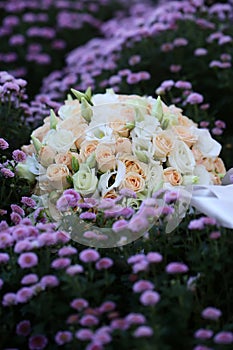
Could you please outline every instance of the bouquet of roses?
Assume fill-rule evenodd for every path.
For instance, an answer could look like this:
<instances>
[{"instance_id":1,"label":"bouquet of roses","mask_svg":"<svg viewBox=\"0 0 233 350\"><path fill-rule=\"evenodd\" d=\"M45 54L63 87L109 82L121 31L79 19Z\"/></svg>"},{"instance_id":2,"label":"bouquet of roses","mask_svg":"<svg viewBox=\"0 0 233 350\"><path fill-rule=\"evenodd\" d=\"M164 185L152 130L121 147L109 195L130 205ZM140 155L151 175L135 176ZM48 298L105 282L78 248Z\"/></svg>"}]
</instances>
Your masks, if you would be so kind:
<instances>
[{"instance_id":1,"label":"bouquet of roses","mask_svg":"<svg viewBox=\"0 0 233 350\"><path fill-rule=\"evenodd\" d=\"M17 170L24 176L34 175L36 182L35 193L48 209L52 218L69 218L68 226L77 227L74 220L79 219L78 223L85 243L98 237L100 242L108 239L108 235L96 233L88 223L107 229L110 227L114 232L125 232L117 244L127 243L138 237L135 233L144 232L156 217L173 212L171 205L178 196L178 192L174 193L174 189L200 184L219 184L225 172L224 164L219 156L221 145L212 138L208 130L198 128L194 122L182 114L182 110L173 106L166 106L159 98L145 97L134 95L119 95L110 90L103 94L91 95L90 88L84 93L72 89L75 99L69 96L56 115L52 110L50 116L45 119L43 125L33 131L31 144L22 148L28 154L26 162ZM171 195L166 197L163 189L173 190ZM130 231L130 237L124 234ZM70 212L76 214L71 217Z\"/></svg>"}]
</instances>

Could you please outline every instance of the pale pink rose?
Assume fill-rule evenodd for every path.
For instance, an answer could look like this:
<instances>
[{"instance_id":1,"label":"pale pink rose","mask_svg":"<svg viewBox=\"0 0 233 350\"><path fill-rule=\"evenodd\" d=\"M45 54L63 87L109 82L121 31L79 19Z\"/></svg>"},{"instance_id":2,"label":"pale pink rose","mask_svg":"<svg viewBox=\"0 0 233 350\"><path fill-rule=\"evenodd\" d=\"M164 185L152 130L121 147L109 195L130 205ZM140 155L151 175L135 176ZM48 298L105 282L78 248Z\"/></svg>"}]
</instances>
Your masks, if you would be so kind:
<instances>
[{"instance_id":1,"label":"pale pink rose","mask_svg":"<svg viewBox=\"0 0 233 350\"><path fill-rule=\"evenodd\" d=\"M154 156L158 158L163 158L167 156L171 152L174 147L174 137L170 131L162 131L162 132L158 134L153 137L153 144L155 148Z\"/></svg>"},{"instance_id":2,"label":"pale pink rose","mask_svg":"<svg viewBox=\"0 0 233 350\"><path fill-rule=\"evenodd\" d=\"M49 187L52 189L59 189L61 190L68 187L69 185L67 181L67 177L69 174L69 170L67 166L62 164L51 164L47 169L46 175L49 181Z\"/></svg>"},{"instance_id":3,"label":"pale pink rose","mask_svg":"<svg viewBox=\"0 0 233 350\"><path fill-rule=\"evenodd\" d=\"M49 122L45 119L46 122L41 126L36 129L32 132L32 136L33 136L39 140L41 143L43 139L46 136L50 129L50 122Z\"/></svg>"},{"instance_id":4,"label":"pale pink rose","mask_svg":"<svg viewBox=\"0 0 233 350\"><path fill-rule=\"evenodd\" d=\"M67 166L71 171L72 169L72 154L69 150L67 153L60 153L55 156L55 163L58 164L63 164Z\"/></svg>"},{"instance_id":5,"label":"pale pink rose","mask_svg":"<svg viewBox=\"0 0 233 350\"><path fill-rule=\"evenodd\" d=\"M126 173L125 177L121 185L121 188L127 188L135 192L137 192L142 191L145 187L145 181L142 176L135 172L129 172L127 173Z\"/></svg>"},{"instance_id":6,"label":"pale pink rose","mask_svg":"<svg viewBox=\"0 0 233 350\"><path fill-rule=\"evenodd\" d=\"M38 156L38 160L41 164L42 166L47 167L51 164L54 163L54 160L56 152L49 146L47 145L43 146L42 146L39 152Z\"/></svg>"},{"instance_id":7,"label":"pale pink rose","mask_svg":"<svg viewBox=\"0 0 233 350\"><path fill-rule=\"evenodd\" d=\"M106 172L106 171L114 169L116 165L116 158L114 152L115 151L113 147L109 145L103 144L98 144L95 151L96 159L98 166L99 170L102 172Z\"/></svg>"},{"instance_id":8,"label":"pale pink rose","mask_svg":"<svg viewBox=\"0 0 233 350\"><path fill-rule=\"evenodd\" d=\"M178 126L174 126L172 129L180 140L184 142L190 147L195 144L198 138L192 131L189 127L184 126L180 125L176 125Z\"/></svg>"},{"instance_id":9,"label":"pale pink rose","mask_svg":"<svg viewBox=\"0 0 233 350\"><path fill-rule=\"evenodd\" d=\"M30 145L25 145L21 147L22 151L28 155L32 155L32 154L36 153L36 152L35 148L33 144L28 144Z\"/></svg>"},{"instance_id":10,"label":"pale pink rose","mask_svg":"<svg viewBox=\"0 0 233 350\"><path fill-rule=\"evenodd\" d=\"M175 168L169 167L168 168L164 170L164 172L165 182L169 182L170 184L174 186L181 185L182 181L182 177L180 173Z\"/></svg>"},{"instance_id":11,"label":"pale pink rose","mask_svg":"<svg viewBox=\"0 0 233 350\"><path fill-rule=\"evenodd\" d=\"M128 154L132 153L132 145L131 141L127 138L123 137L119 137L118 139L117 137L115 148L116 146L116 153L128 153Z\"/></svg>"}]
</instances>

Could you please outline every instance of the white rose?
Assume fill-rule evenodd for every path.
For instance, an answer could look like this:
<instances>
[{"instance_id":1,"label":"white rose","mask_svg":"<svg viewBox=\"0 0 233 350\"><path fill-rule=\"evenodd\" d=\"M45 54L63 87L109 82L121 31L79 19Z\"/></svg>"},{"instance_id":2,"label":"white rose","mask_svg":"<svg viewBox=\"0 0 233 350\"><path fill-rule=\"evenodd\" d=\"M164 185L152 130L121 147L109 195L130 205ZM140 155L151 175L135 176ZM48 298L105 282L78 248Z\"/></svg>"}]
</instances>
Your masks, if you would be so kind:
<instances>
[{"instance_id":1,"label":"white rose","mask_svg":"<svg viewBox=\"0 0 233 350\"><path fill-rule=\"evenodd\" d=\"M70 131L63 129L55 130L53 129L49 131L49 132L43 140L43 143L46 144L59 153L64 153L68 152L74 143L75 139L75 138L74 134Z\"/></svg>"},{"instance_id":2,"label":"white rose","mask_svg":"<svg viewBox=\"0 0 233 350\"><path fill-rule=\"evenodd\" d=\"M95 169L90 169L88 165L82 163L80 166L79 171L73 175L73 179L74 189L82 195L85 196L91 194L95 192L97 186L98 180L95 174Z\"/></svg>"},{"instance_id":3,"label":"white rose","mask_svg":"<svg viewBox=\"0 0 233 350\"><path fill-rule=\"evenodd\" d=\"M213 184L211 177L211 175L206 169L203 165L197 165L194 169L194 175L198 177L198 181L197 179L196 184L201 185L209 185Z\"/></svg>"},{"instance_id":4,"label":"white rose","mask_svg":"<svg viewBox=\"0 0 233 350\"><path fill-rule=\"evenodd\" d=\"M192 152L189 148L183 141L178 141L178 139L175 143L173 150L171 152L169 158L168 156L168 161L169 165L177 170L182 174L188 174L192 173L195 165L195 160Z\"/></svg>"},{"instance_id":5,"label":"white rose","mask_svg":"<svg viewBox=\"0 0 233 350\"><path fill-rule=\"evenodd\" d=\"M201 152L204 157L217 157L219 154L221 150L221 146L217 141L212 138L208 130L206 129L199 129L195 128L195 132L198 137L198 139L194 147L197 147Z\"/></svg>"},{"instance_id":6,"label":"white rose","mask_svg":"<svg viewBox=\"0 0 233 350\"><path fill-rule=\"evenodd\" d=\"M69 101L65 101L65 105L61 106L58 111L58 115L64 120L71 117L76 116L76 117L81 115L81 105L79 101L77 100L73 100Z\"/></svg>"},{"instance_id":7,"label":"white rose","mask_svg":"<svg viewBox=\"0 0 233 350\"><path fill-rule=\"evenodd\" d=\"M163 168L161 165L157 164L151 164L149 167L148 173L148 177L146 179L146 183L148 190L148 195L151 195L160 188L161 188L164 182Z\"/></svg>"},{"instance_id":8,"label":"white rose","mask_svg":"<svg viewBox=\"0 0 233 350\"><path fill-rule=\"evenodd\" d=\"M131 132L131 136L135 138L136 137L145 139L148 138L152 138L153 134L154 134L159 131L162 130L159 126L159 122L158 121L155 117L147 115L146 115L144 120L139 122L136 122L134 129Z\"/></svg>"}]
</instances>

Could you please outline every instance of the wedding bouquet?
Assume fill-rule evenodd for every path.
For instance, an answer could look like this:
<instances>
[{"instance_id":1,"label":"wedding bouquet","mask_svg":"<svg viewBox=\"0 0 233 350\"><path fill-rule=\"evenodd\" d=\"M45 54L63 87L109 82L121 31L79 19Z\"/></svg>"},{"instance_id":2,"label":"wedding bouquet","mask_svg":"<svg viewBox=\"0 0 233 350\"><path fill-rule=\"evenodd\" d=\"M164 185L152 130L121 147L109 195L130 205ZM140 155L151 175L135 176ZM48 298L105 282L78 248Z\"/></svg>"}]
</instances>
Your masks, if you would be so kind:
<instances>
[{"instance_id":1,"label":"wedding bouquet","mask_svg":"<svg viewBox=\"0 0 233 350\"><path fill-rule=\"evenodd\" d=\"M23 147L28 159L18 167L19 175L32 179L33 176L36 182L34 193L48 207L50 217L68 219L68 226L77 228L77 221L82 234L81 242L86 244L97 237L103 242L109 237L102 232L111 228L113 233L124 232L123 239L117 239L117 245L128 243L146 231L153 218L166 214L172 214L174 210L171 205L179 195L173 189L188 187L197 184L220 184L225 171L224 163L219 156L221 145L213 139L207 129L199 129L194 122L182 114L182 110L172 105L167 107L160 98L144 97L133 95L119 95L110 90L103 94L91 95L90 88L84 93L72 89L75 99L69 95L65 103L59 110L57 116L52 110L49 118L44 118L44 124L33 131L31 144ZM103 228L100 237L88 223ZM165 194L165 189L171 190L169 198ZM130 238L124 233L130 231ZM74 215L70 216L71 211Z\"/></svg>"}]
</instances>

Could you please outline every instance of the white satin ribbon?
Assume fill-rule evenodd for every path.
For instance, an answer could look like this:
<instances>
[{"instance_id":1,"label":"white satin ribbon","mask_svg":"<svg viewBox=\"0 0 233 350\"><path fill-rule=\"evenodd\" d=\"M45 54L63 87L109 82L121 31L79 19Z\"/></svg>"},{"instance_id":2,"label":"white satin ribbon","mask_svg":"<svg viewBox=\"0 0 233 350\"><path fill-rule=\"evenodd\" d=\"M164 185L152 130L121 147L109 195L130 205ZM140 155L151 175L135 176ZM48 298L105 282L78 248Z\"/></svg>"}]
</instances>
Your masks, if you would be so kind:
<instances>
[{"instance_id":1,"label":"white satin ribbon","mask_svg":"<svg viewBox=\"0 0 233 350\"><path fill-rule=\"evenodd\" d=\"M191 202L190 204L198 210L208 216L216 219L218 224L224 227L228 228L233 229L233 184L229 185L223 186L214 185L208 186L194 186L193 189Z\"/></svg>"}]
</instances>

